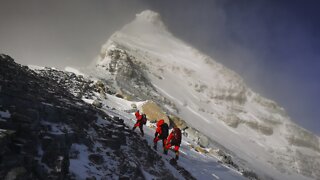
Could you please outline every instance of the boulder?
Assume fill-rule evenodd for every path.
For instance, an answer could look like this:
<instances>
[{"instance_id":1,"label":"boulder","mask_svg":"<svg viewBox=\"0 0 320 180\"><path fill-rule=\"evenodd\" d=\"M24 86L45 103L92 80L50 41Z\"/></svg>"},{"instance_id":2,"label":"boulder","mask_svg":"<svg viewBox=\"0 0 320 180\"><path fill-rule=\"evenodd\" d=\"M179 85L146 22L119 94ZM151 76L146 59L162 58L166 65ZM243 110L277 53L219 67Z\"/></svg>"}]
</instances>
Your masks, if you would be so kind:
<instances>
[{"instance_id":1,"label":"boulder","mask_svg":"<svg viewBox=\"0 0 320 180\"><path fill-rule=\"evenodd\" d=\"M182 130L186 129L188 127L186 122L180 118L174 115L170 115L169 118L172 124L176 126Z\"/></svg>"},{"instance_id":2,"label":"boulder","mask_svg":"<svg viewBox=\"0 0 320 180\"><path fill-rule=\"evenodd\" d=\"M191 139L192 140L197 142L198 140L198 133L194 128L190 127L188 128L184 131L184 135Z\"/></svg>"},{"instance_id":3,"label":"boulder","mask_svg":"<svg viewBox=\"0 0 320 180\"><path fill-rule=\"evenodd\" d=\"M209 138L204 135L195 129L191 127L190 127L186 129L185 128L184 135L186 136L195 142L199 145L204 148L208 147L209 143Z\"/></svg>"},{"instance_id":4,"label":"boulder","mask_svg":"<svg viewBox=\"0 0 320 180\"><path fill-rule=\"evenodd\" d=\"M199 133L198 136L199 134L198 138L199 136L198 143L200 146L206 148L204 147L208 147L209 143L209 141L208 137L204 135Z\"/></svg>"},{"instance_id":5,"label":"boulder","mask_svg":"<svg viewBox=\"0 0 320 180\"><path fill-rule=\"evenodd\" d=\"M233 165L233 163L232 159L230 155L226 155L222 156L221 162L222 161L224 163L228 164Z\"/></svg>"},{"instance_id":6,"label":"boulder","mask_svg":"<svg viewBox=\"0 0 320 180\"><path fill-rule=\"evenodd\" d=\"M147 115L147 119L151 121L152 122L157 122L158 120L163 119L170 127L170 122L168 116L166 114L155 102L149 100L141 106L141 111Z\"/></svg>"},{"instance_id":7,"label":"boulder","mask_svg":"<svg viewBox=\"0 0 320 180\"><path fill-rule=\"evenodd\" d=\"M133 109L137 109L137 105L133 103L132 102L131 106Z\"/></svg>"},{"instance_id":8,"label":"boulder","mask_svg":"<svg viewBox=\"0 0 320 180\"><path fill-rule=\"evenodd\" d=\"M103 155L95 154L90 154L88 158L89 158L89 160L95 164L100 165L104 162L104 160L102 156Z\"/></svg>"},{"instance_id":9,"label":"boulder","mask_svg":"<svg viewBox=\"0 0 320 180\"><path fill-rule=\"evenodd\" d=\"M242 123L242 120L237 116L233 114L231 114L225 117L221 117L222 120L229 126L235 128L237 128L240 123Z\"/></svg>"},{"instance_id":10,"label":"boulder","mask_svg":"<svg viewBox=\"0 0 320 180\"><path fill-rule=\"evenodd\" d=\"M96 100L95 99L92 103L92 105L93 105L98 108L101 108L102 107L102 103L100 101Z\"/></svg>"},{"instance_id":11,"label":"boulder","mask_svg":"<svg viewBox=\"0 0 320 180\"><path fill-rule=\"evenodd\" d=\"M119 98L124 99L124 95L120 93L116 93L115 96Z\"/></svg>"},{"instance_id":12,"label":"boulder","mask_svg":"<svg viewBox=\"0 0 320 180\"><path fill-rule=\"evenodd\" d=\"M212 150L211 152L218 155L223 157L224 156L226 155L224 151L220 149L214 149L216 150Z\"/></svg>"},{"instance_id":13,"label":"boulder","mask_svg":"<svg viewBox=\"0 0 320 180\"><path fill-rule=\"evenodd\" d=\"M202 153L203 154L208 153L206 150L199 146L198 146L194 148L196 149L195 150L198 152Z\"/></svg>"}]
</instances>

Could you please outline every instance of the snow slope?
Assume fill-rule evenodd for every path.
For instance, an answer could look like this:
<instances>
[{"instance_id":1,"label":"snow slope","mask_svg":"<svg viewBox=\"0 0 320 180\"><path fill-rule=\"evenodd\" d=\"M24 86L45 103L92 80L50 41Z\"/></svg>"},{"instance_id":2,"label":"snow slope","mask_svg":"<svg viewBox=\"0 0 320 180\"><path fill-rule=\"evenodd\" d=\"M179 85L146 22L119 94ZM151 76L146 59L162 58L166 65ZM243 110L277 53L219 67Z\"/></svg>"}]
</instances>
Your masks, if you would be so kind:
<instances>
[{"instance_id":1,"label":"snow slope","mask_svg":"<svg viewBox=\"0 0 320 180\"><path fill-rule=\"evenodd\" d=\"M155 92L172 101L177 111L171 111L185 120L190 125L209 137L213 141L217 142L234 154L240 164L254 170L263 180L271 177L275 179L320 179L320 148L319 137L293 123L287 115L284 109L272 101L262 97L250 89L239 75L175 37L169 32L161 20L160 15L150 10L146 10L136 16L134 20L112 35L103 47L94 68L83 70L95 78L109 80L116 76L117 69L121 68L121 63L129 59L143 70L145 75Z\"/></svg>"},{"instance_id":2,"label":"snow slope","mask_svg":"<svg viewBox=\"0 0 320 180\"><path fill-rule=\"evenodd\" d=\"M240 172L232 168L228 168L228 167L218 162L219 159L210 155L197 152L194 149L190 148L191 140L183 136L183 140L180 149L180 157L178 163L193 175L196 179L230 179L228 180L237 179L245 179ZM145 102L134 102L125 100L111 95L107 95L107 99L101 102L106 106L102 108L107 114L119 117L124 120L129 127L133 127L135 122L135 118L134 113L127 113L132 109L131 104L135 104L139 107ZM144 127L145 135L143 138L147 139L149 145L152 146L153 142L154 135L155 129L154 130L155 124L148 122L146 126ZM158 153L162 155L162 158L168 161L174 156L174 152L169 151L168 155L163 155L161 149L162 146L160 142L159 143ZM173 173L176 171L167 161L166 165ZM140 133L138 129L136 129L136 133ZM85 101L89 102L88 99L84 99Z\"/></svg>"}]
</instances>

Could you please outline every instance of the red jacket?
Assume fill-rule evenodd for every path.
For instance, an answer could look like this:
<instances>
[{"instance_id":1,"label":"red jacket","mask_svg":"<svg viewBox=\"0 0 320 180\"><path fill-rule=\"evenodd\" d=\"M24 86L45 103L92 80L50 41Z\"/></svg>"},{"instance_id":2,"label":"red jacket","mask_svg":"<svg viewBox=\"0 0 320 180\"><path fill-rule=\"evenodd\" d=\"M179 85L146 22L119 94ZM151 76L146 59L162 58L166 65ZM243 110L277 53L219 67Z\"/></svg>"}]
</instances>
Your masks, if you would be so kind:
<instances>
[{"instance_id":1,"label":"red jacket","mask_svg":"<svg viewBox=\"0 0 320 180\"><path fill-rule=\"evenodd\" d=\"M161 125L164 124L164 120L162 119L158 121L157 124L156 133L161 134L162 134L162 132Z\"/></svg>"},{"instance_id":2,"label":"red jacket","mask_svg":"<svg viewBox=\"0 0 320 180\"><path fill-rule=\"evenodd\" d=\"M140 121L142 118L142 116L139 112L138 110L135 114L137 121Z\"/></svg>"},{"instance_id":3,"label":"red jacket","mask_svg":"<svg viewBox=\"0 0 320 180\"><path fill-rule=\"evenodd\" d=\"M170 134L167 139L167 142L175 145L180 145L181 143L181 130L178 128L174 128L172 132Z\"/></svg>"}]
</instances>

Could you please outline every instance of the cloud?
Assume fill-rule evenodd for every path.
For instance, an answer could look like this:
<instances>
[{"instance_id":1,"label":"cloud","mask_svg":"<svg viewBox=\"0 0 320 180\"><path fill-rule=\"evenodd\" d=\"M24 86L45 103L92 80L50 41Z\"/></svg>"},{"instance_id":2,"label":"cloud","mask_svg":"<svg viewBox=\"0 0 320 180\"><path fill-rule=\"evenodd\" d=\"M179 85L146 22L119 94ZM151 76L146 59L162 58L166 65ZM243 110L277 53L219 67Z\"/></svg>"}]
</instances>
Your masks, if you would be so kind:
<instances>
[{"instance_id":1,"label":"cloud","mask_svg":"<svg viewBox=\"0 0 320 180\"><path fill-rule=\"evenodd\" d=\"M136 13L148 7L141 1L101 1L97 0L93 1L81 0L57 1L44 1L40 0L22 1L13 0L2 2L2 9L0 12L1 27L0 32L0 37L1 41L0 48L2 52L13 56L19 62L23 64L34 64L59 67L70 66L85 66L98 54L100 47L108 38L114 32L133 19Z\"/></svg>"}]
</instances>

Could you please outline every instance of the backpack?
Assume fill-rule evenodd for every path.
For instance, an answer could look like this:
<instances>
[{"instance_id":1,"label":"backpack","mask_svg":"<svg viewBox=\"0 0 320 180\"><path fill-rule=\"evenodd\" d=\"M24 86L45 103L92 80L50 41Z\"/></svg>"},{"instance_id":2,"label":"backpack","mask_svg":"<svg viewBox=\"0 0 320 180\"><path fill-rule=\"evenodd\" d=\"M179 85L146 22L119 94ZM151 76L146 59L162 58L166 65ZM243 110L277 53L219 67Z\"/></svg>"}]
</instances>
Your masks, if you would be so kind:
<instances>
[{"instance_id":1,"label":"backpack","mask_svg":"<svg viewBox=\"0 0 320 180\"><path fill-rule=\"evenodd\" d=\"M165 123L161 125L161 130L162 132L161 137L166 138L168 137L169 132L169 128L167 123Z\"/></svg>"},{"instance_id":2,"label":"backpack","mask_svg":"<svg viewBox=\"0 0 320 180\"><path fill-rule=\"evenodd\" d=\"M141 120L142 124L146 124L147 120L146 114L143 114Z\"/></svg>"},{"instance_id":3,"label":"backpack","mask_svg":"<svg viewBox=\"0 0 320 180\"><path fill-rule=\"evenodd\" d=\"M174 141L178 143L179 145L181 142L181 130L178 128L174 128L173 135Z\"/></svg>"}]
</instances>

